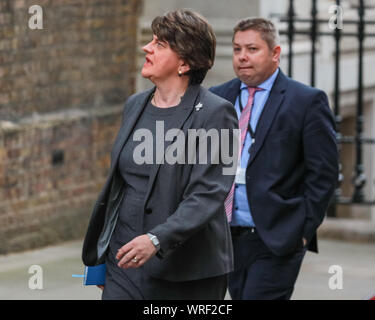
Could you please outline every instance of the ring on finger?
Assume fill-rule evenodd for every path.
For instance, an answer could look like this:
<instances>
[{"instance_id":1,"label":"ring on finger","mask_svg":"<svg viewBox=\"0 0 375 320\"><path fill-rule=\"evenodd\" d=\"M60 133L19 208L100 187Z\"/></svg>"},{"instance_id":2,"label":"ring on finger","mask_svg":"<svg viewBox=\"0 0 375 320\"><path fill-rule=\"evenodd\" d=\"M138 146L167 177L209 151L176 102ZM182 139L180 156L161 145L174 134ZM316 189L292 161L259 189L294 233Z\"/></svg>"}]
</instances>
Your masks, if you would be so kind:
<instances>
[{"instance_id":1,"label":"ring on finger","mask_svg":"<svg viewBox=\"0 0 375 320\"><path fill-rule=\"evenodd\" d=\"M138 261L137 257L134 257L131 261L135 263L139 262Z\"/></svg>"}]
</instances>

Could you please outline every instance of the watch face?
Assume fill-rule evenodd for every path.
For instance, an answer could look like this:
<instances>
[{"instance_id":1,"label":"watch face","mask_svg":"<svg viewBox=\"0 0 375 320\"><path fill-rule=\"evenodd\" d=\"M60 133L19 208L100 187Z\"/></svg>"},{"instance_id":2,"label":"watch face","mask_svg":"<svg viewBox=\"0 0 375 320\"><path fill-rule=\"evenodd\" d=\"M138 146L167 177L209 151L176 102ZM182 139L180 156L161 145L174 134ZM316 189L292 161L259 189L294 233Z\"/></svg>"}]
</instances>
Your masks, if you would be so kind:
<instances>
[{"instance_id":1,"label":"watch face","mask_svg":"<svg viewBox=\"0 0 375 320\"><path fill-rule=\"evenodd\" d=\"M156 236L154 235L149 234L150 240L153 244L154 246L159 247L159 242Z\"/></svg>"}]
</instances>

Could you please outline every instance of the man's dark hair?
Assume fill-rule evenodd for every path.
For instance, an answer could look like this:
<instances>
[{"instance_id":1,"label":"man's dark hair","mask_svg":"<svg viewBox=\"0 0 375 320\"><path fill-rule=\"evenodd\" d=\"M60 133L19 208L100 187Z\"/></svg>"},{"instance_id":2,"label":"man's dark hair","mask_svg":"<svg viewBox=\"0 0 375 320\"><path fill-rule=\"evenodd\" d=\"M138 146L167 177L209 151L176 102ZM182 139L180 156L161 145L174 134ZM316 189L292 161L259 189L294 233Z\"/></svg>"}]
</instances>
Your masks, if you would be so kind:
<instances>
[{"instance_id":1,"label":"man's dark hair","mask_svg":"<svg viewBox=\"0 0 375 320\"><path fill-rule=\"evenodd\" d=\"M239 31L243 31L252 30L260 32L261 37L267 44L271 51L276 45L279 45L279 35L278 31L273 23L269 20L262 18L245 18L237 23L233 30L234 31L232 41L233 42L235 34Z\"/></svg>"}]
</instances>

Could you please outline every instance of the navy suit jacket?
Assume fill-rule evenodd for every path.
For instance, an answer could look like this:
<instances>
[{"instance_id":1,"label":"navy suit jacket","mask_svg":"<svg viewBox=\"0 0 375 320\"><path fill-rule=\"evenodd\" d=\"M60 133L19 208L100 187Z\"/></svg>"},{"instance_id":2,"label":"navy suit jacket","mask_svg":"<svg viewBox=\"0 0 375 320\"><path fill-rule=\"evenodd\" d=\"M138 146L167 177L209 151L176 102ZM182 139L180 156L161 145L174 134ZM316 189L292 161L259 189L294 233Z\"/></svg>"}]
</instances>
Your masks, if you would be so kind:
<instances>
[{"instance_id":1,"label":"navy suit jacket","mask_svg":"<svg viewBox=\"0 0 375 320\"><path fill-rule=\"evenodd\" d=\"M271 91L257 126L255 142L251 147L251 156L247 165L246 174L246 186L248 199L254 221L260 236L269 249L275 254L281 256L294 252L302 247L302 236L307 239L309 250L318 252L316 233L317 228L323 221L327 207L335 189L338 173L338 154L335 133L335 124L333 115L329 107L326 94L321 90L304 85L285 76L280 70ZM214 93L226 99L234 105L240 89L240 80L236 78L223 84L209 89Z\"/></svg>"}]
</instances>

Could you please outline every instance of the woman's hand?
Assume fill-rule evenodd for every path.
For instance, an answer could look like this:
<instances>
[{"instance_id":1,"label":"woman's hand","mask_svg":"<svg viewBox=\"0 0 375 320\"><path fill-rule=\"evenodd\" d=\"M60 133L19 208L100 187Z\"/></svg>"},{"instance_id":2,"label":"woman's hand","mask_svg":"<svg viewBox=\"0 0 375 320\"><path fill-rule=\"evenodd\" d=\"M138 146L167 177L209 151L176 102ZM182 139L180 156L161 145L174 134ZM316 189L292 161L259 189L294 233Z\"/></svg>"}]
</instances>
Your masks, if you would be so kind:
<instances>
[{"instance_id":1,"label":"woman's hand","mask_svg":"<svg viewBox=\"0 0 375 320\"><path fill-rule=\"evenodd\" d=\"M154 255L156 254L157 250L151 241L148 235L142 235L135 238L129 242L119 249L116 258L119 262L118 261L118 266L125 269L130 268L137 268L143 265L147 261Z\"/></svg>"}]
</instances>

